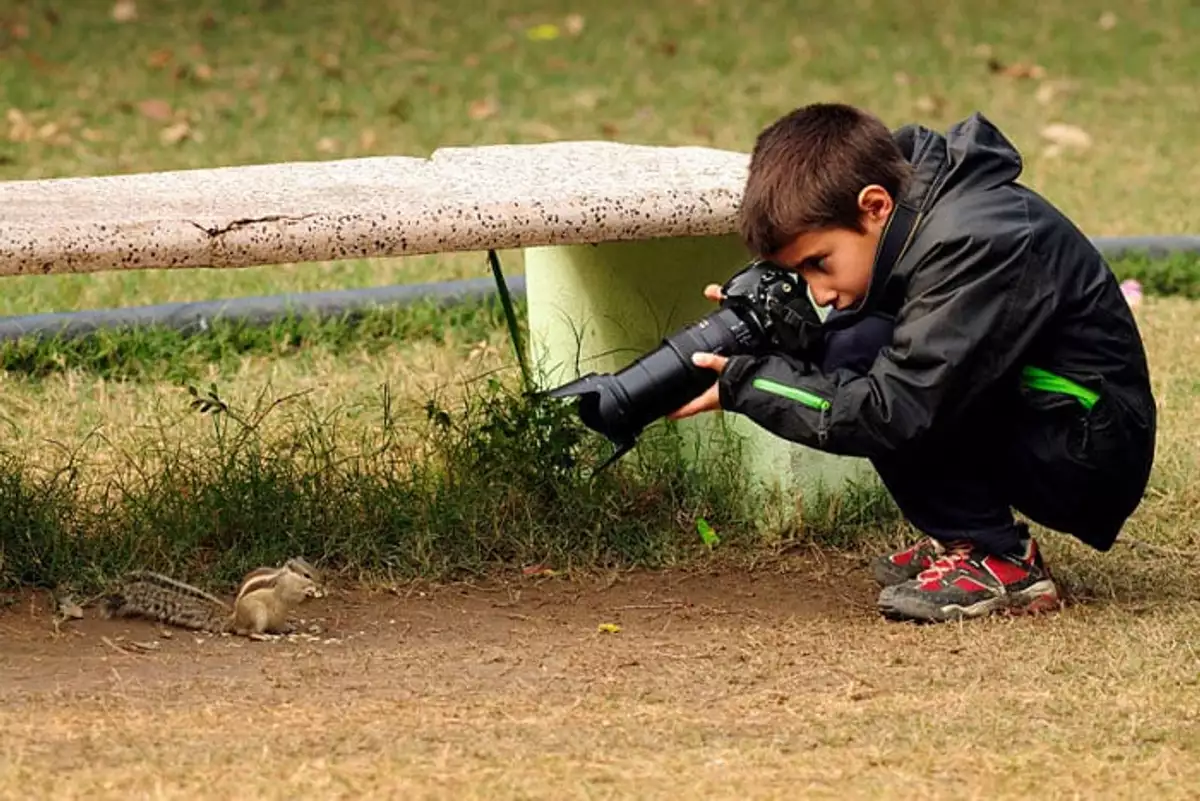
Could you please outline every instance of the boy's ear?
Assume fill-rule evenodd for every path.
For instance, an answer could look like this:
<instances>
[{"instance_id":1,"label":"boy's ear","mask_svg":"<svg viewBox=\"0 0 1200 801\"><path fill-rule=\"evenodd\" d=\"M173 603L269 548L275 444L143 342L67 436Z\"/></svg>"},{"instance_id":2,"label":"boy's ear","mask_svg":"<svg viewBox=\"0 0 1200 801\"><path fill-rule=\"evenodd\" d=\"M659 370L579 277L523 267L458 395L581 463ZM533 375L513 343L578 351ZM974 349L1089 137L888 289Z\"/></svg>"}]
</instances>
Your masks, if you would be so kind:
<instances>
[{"instance_id":1,"label":"boy's ear","mask_svg":"<svg viewBox=\"0 0 1200 801\"><path fill-rule=\"evenodd\" d=\"M894 209L894 202L889 192L878 184L871 184L862 189L858 196L858 207L867 222L881 223L886 220Z\"/></svg>"}]
</instances>

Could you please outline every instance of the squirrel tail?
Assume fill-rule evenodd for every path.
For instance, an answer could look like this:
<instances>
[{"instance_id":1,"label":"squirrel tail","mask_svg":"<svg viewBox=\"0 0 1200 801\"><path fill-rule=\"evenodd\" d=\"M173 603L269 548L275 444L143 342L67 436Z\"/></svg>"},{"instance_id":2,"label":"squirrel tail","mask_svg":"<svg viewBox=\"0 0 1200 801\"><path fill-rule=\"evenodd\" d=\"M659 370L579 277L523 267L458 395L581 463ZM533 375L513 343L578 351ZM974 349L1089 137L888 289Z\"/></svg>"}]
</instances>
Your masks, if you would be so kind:
<instances>
[{"instance_id":1,"label":"squirrel tail","mask_svg":"<svg viewBox=\"0 0 1200 801\"><path fill-rule=\"evenodd\" d=\"M198 588L157 573L146 571L135 571L126 575L118 588L104 597L102 609L104 617L141 617L189 629L217 633L231 631L232 609L218 598Z\"/></svg>"}]
</instances>

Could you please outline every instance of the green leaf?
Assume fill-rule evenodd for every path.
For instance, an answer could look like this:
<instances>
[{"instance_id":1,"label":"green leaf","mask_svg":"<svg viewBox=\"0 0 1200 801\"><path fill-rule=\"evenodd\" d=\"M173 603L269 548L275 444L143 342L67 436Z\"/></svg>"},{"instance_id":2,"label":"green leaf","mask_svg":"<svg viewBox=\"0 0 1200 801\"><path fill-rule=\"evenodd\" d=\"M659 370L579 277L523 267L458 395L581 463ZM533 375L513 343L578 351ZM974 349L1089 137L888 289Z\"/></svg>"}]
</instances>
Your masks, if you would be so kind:
<instances>
[{"instance_id":1,"label":"green leaf","mask_svg":"<svg viewBox=\"0 0 1200 801\"><path fill-rule=\"evenodd\" d=\"M710 548L714 547L720 543L719 537L705 519L699 518L696 524L698 532L704 544Z\"/></svg>"}]
</instances>

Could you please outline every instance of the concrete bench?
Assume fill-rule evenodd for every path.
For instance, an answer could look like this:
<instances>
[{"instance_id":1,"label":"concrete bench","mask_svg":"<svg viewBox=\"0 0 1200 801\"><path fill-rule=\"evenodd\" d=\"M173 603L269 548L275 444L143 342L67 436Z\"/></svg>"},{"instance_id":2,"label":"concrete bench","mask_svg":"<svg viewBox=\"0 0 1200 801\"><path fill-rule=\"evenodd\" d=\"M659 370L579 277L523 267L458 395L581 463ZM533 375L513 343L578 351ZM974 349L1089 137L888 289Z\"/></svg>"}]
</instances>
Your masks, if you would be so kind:
<instances>
[{"instance_id":1,"label":"concrete bench","mask_svg":"<svg viewBox=\"0 0 1200 801\"><path fill-rule=\"evenodd\" d=\"M547 387L587 371L616 370L658 343L664 334L713 310L700 293L705 283L725 281L748 258L733 230L748 163L747 154L700 148L664 148L597 142L568 143L442 149L426 159L396 157L250 166L160 173L0 183L0 276L169 268L218 268L484 250L524 250L531 357ZM861 461L837 458L777 440L741 418L726 419L724 428L745 437L746 471L767 481L836 483L865 469ZM721 419L707 415L684 426L708 439Z\"/></svg>"}]
</instances>

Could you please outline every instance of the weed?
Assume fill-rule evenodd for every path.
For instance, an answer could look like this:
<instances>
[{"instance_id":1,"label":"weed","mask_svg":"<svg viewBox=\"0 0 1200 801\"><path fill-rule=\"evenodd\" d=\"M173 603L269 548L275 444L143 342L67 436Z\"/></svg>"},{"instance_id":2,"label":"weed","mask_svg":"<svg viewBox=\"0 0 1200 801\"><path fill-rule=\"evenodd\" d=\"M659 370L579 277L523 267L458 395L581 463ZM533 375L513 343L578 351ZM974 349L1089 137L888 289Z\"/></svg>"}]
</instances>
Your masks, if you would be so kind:
<instances>
[{"instance_id":1,"label":"weed","mask_svg":"<svg viewBox=\"0 0 1200 801\"><path fill-rule=\"evenodd\" d=\"M702 548L694 528L701 517L722 532L723 547L738 547L754 540L756 510L740 479L736 446L715 459L683 459L681 438L671 425L659 426L626 460L596 474L609 445L581 425L569 406L522 392L493 377L473 384L454 407L432 398L418 421L398 418L386 387L374 410L378 422L352 440L340 428L341 414L315 414L302 393L269 400L264 393L249 408L236 408L214 387L188 389L190 413L209 417L208 436L201 441L174 439L163 430L121 449L120 463L94 484L75 468L81 454L71 452L59 469L35 469L10 452L0 462L1 585L91 586L125 569L149 567L210 582L230 580L249 568L300 553L331 568L392 577L447 577L539 562L560 568L668 564ZM285 412L288 422L266 434L265 419Z\"/></svg>"}]
</instances>

